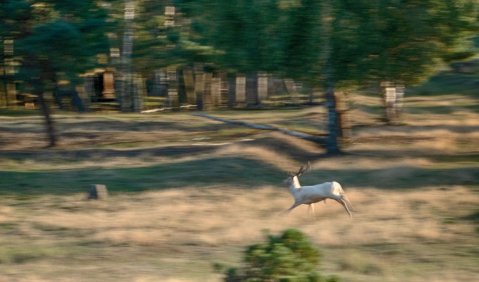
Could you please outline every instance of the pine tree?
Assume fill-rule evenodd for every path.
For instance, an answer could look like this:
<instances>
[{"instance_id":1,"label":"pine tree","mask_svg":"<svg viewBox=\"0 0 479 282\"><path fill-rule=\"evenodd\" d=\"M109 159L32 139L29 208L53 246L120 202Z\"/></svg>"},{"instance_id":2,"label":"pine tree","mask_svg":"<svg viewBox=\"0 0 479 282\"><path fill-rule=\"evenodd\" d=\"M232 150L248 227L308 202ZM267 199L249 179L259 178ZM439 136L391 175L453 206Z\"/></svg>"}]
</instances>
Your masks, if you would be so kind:
<instances>
[{"instance_id":1,"label":"pine tree","mask_svg":"<svg viewBox=\"0 0 479 282\"><path fill-rule=\"evenodd\" d=\"M2 26L6 26L6 36L14 41L14 54L19 66L16 75L16 79L22 82L24 88L37 95L41 110L45 120L47 133L50 147L55 146L58 138L48 104L44 93L53 91L59 80L67 80L73 85L78 84L80 74L98 65L97 56L101 55L105 56L108 52L108 42L105 34L108 27L106 20L107 15L104 9L98 5L97 1L92 0L67 2L59 0L39 1L26 1L11 0L3 2L2 13Z\"/></svg>"}]
</instances>

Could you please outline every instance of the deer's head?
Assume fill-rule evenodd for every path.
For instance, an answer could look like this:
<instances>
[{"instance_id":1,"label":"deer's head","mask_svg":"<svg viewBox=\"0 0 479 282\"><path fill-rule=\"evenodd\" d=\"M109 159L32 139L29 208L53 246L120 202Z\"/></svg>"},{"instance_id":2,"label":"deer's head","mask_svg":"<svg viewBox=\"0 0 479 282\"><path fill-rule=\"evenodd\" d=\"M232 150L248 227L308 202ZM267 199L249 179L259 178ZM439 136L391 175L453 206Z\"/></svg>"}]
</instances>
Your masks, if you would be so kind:
<instances>
[{"instance_id":1,"label":"deer's head","mask_svg":"<svg viewBox=\"0 0 479 282\"><path fill-rule=\"evenodd\" d=\"M308 161L308 163L300 167L298 171L295 173L291 173L293 172L288 173L288 177L285 181L285 182L289 187L294 186L294 188L298 188L301 187L298 177L300 176L309 170L310 170L310 164Z\"/></svg>"}]
</instances>

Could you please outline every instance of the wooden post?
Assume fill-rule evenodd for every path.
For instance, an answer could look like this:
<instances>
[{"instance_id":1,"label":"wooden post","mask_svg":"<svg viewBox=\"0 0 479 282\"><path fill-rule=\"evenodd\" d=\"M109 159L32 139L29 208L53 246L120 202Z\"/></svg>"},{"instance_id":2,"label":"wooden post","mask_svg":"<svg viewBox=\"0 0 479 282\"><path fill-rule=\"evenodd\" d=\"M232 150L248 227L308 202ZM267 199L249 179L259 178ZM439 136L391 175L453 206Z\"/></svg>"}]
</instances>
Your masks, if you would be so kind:
<instances>
[{"instance_id":1,"label":"wooden post","mask_svg":"<svg viewBox=\"0 0 479 282\"><path fill-rule=\"evenodd\" d=\"M221 95L221 79L220 77L216 77L211 79L211 92L212 108L216 108L220 107L222 102Z\"/></svg>"},{"instance_id":2,"label":"wooden post","mask_svg":"<svg viewBox=\"0 0 479 282\"><path fill-rule=\"evenodd\" d=\"M113 71L109 70L105 70L103 74L103 90L102 92L103 98L110 99L114 99L115 97L114 80L114 76Z\"/></svg>"},{"instance_id":3,"label":"wooden post","mask_svg":"<svg viewBox=\"0 0 479 282\"><path fill-rule=\"evenodd\" d=\"M204 81L204 85L203 100L202 98L203 104L203 110L207 110L205 111L211 110L213 106L212 95L212 73L208 73L210 72L206 73L205 72Z\"/></svg>"},{"instance_id":4,"label":"wooden post","mask_svg":"<svg viewBox=\"0 0 479 282\"><path fill-rule=\"evenodd\" d=\"M396 122L396 108L397 98L396 87L394 83L389 81L382 81L380 84L382 91L383 99L385 110L385 118L386 122L392 124Z\"/></svg>"},{"instance_id":5,"label":"wooden post","mask_svg":"<svg viewBox=\"0 0 479 282\"><path fill-rule=\"evenodd\" d=\"M264 73L260 73L258 76L258 102L260 103L268 98L268 74Z\"/></svg>"},{"instance_id":6,"label":"wooden post","mask_svg":"<svg viewBox=\"0 0 479 282\"><path fill-rule=\"evenodd\" d=\"M235 103L237 107L244 107L246 103L246 77L243 75L238 74L236 78L236 98L236 103Z\"/></svg>"},{"instance_id":7,"label":"wooden post","mask_svg":"<svg viewBox=\"0 0 479 282\"><path fill-rule=\"evenodd\" d=\"M227 106L228 100L228 95L229 91L228 84L228 77L226 72L221 72L219 73L220 83L220 91L219 98L220 96L219 105L220 107L224 107Z\"/></svg>"},{"instance_id":8,"label":"wooden post","mask_svg":"<svg viewBox=\"0 0 479 282\"><path fill-rule=\"evenodd\" d=\"M394 115L397 123L400 120L402 111L403 104L405 92L405 87L403 84L397 83L395 89L396 87L396 100L394 106Z\"/></svg>"},{"instance_id":9,"label":"wooden post","mask_svg":"<svg viewBox=\"0 0 479 282\"><path fill-rule=\"evenodd\" d=\"M165 16L165 20L164 25L167 27L171 27L175 26L175 16L176 10L175 6L165 6L165 10L164 14Z\"/></svg>"},{"instance_id":10,"label":"wooden post","mask_svg":"<svg viewBox=\"0 0 479 282\"><path fill-rule=\"evenodd\" d=\"M186 96L186 101L188 105L196 105L195 84L193 72L190 68L185 68L183 71L184 82L185 86Z\"/></svg>"},{"instance_id":11,"label":"wooden post","mask_svg":"<svg viewBox=\"0 0 479 282\"><path fill-rule=\"evenodd\" d=\"M168 90L168 103L169 107L174 108L172 109L178 110L179 108L178 86L178 84L177 73L176 68L170 68L168 69L167 70Z\"/></svg>"},{"instance_id":12,"label":"wooden post","mask_svg":"<svg viewBox=\"0 0 479 282\"><path fill-rule=\"evenodd\" d=\"M297 104L299 104L299 100L298 98L296 85L293 79L284 79L284 83L285 87L286 88L292 102L292 103Z\"/></svg>"}]
</instances>

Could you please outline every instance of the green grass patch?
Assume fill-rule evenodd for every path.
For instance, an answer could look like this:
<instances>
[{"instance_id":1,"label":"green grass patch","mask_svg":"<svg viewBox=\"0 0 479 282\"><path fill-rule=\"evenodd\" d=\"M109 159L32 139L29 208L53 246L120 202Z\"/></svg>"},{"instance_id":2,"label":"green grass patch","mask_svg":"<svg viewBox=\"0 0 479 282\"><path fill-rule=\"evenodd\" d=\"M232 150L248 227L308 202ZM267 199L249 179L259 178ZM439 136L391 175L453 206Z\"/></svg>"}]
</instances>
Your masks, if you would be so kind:
<instances>
[{"instance_id":1,"label":"green grass patch","mask_svg":"<svg viewBox=\"0 0 479 282\"><path fill-rule=\"evenodd\" d=\"M478 73L458 73L449 71L445 71L437 74L438 75L433 76L425 83L419 86L408 89L408 95L417 96L430 96L454 94L458 94L468 96L476 96L477 98L479 84Z\"/></svg>"},{"instance_id":2,"label":"green grass patch","mask_svg":"<svg viewBox=\"0 0 479 282\"><path fill-rule=\"evenodd\" d=\"M451 103L451 105L432 105L434 104L428 105L407 105L404 109L405 112L412 114L429 114L446 115L463 112L467 111L468 112L479 112L479 103L473 103L466 105L458 105L455 103Z\"/></svg>"},{"instance_id":3,"label":"green grass patch","mask_svg":"<svg viewBox=\"0 0 479 282\"><path fill-rule=\"evenodd\" d=\"M34 110L19 108L16 109L12 108L0 108L0 116L16 117L29 116L35 116L40 115L40 112L38 110Z\"/></svg>"},{"instance_id":4,"label":"green grass patch","mask_svg":"<svg viewBox=\"0 0 479 282\"><path fill-rule=\"evenodd\" d=\"M183 162L140 167L124 168L98 168L40 171L0 171L0 194L31 194L53 193L58 194L73 193L84 191L92 184L98 183L106 184L110 191L119 192L131 192L152 189L180 188L185 186L226 185L244 187L250 187L276 183L280 182L285 177L283 172L263 162L244 158L225 157L205 159Z\"/></svg>"},{"instance_id":5,"label":"green grass patch","mask_svg":"<svg viewBox=\"0 0 479 282\"><path fill-rule=\"evenodd\" d=\"M458 242L454 243L441 243L385 244L380 243L371 245L350 246L324 249L325 256L332 258L326 270L333 271L340 271L342 277L349 278L345 281L390 281L384 277L410 277L402 280L412 281L414 277L418 278L425 273L438 273L443 271L448 275L453 271L457 271L470 274L474 273L479 259L477 253L479 249L469 243Z\"/></svg>"},{"instance_id":6,"label":"green grass patch","mask_svg":"<svg viewBox=\"0 0 479 282\"><path fill-rule=\"evenodd\" d=\"M0 265L5 264L22 264L30 262L34 260L43 260L48 257L60 257L70 253L70 250L62 248L61 246L34 246L26 244L22 246L0 246Z\"/></svg>"},{"instance_id":7,"label":"green grass patch","mask_svg":"<svg viewBox=\"0 0 479 282\"><path fill-rule=\"evenodd\" d=\"M455 168L430 168L401 166L381 169L361 169L329 170L321 169L305 175L301 184L306 185L314 183L334 180L344 184L347 183L347 186L358 187L375 187L383 189L414 189L420 187L426 186L445 187L453 185L475 186L479 181L479 168L476 166L466 166Z\"/></svg>"},{"instance_id":8,"label":"green grass patch","mask_svg":"<svg viewBox=\"0 0 479 282\"><path fill-rule=\"evenodd\" d=\"M281 186L281 180L285 178L285 173L272 166L259 161L245 158L223 157L205 159L140 167L120 168L92 168L40 171L0 171L0 194L41 194L45 193L64 194L83 192L92 184L99 183L107 185L111 192L130 192L157 189L225 185L239 187L257 187L263 185L270 185ZM320 182L335 180L353 187L375 187L385 189L413 189L418 187L427 186L447 187L453 185L461 185L470 186L479 183L479 168L473 165L459 167L441 168L405 167L407 166L373 169L316 170L304 176L302 181L305 185Z\"/></svg>"}]
</instances>

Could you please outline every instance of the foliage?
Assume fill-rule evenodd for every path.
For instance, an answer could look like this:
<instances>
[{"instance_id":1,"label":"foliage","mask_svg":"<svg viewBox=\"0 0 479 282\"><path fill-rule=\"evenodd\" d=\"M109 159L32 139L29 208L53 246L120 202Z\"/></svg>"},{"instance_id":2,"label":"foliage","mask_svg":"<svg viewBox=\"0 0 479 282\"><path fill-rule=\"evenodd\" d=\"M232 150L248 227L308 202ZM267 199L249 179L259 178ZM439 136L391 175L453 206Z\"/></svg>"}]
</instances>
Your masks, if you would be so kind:
<instances>
[{"instance_id":1,"label":"foliage","mask_svg":"<svg viewBox=\"0 0 479 282\"><path fill-rule=\"evenodd\" d=\"M77 80L79 75L88 70L98 66L97 56L101 55L105 56L108 52L108 42L106 36L106 31L109 26L106 21L107 14L101 7L97 6L96 1L66 2L65 1L27 1L30 5L28 11L21 17L5 19L6 22L13 21L20 29L8 35L15 40L15 54L20 62L19 67L18 78L36 88L49 88L51 84L60 79Z\"/></svg>"},{"instance_id":2,"label":"foliage","mask_svg":"<svg viewBox=\"0 0 479 282\"><path fill-rule=\"evenodd\" d=\"M245 266L241 268L231 268L226 271L226 276L225 281L233 282L234 281L309 281L313 282L330 281L328 282L338 281L337 277L325 277L315 270L320 260L320 251L310 243L303 233L295 229L288 229L278 236L270 235L267 236L267 242L253 245L246 248L244 259Z\"/></svg>"},{"instance_id":3,"label":"foliage","mask_svg":"<svg viewBox=\"0 0 479 282\"><path fill-rule=\"evenodd\" d=\"M81 74L97 66L99 55L107 56L108 46L106 31L109 26L106 21L107 15L104 9L94 0L67 2L59 0L37 1L20 0L20 1L9 0L2 2L0 17L1 36L14 42L14 57L16 62L17 70L15 79L30 92L37 95L42 113L45 118L46 130L49 141L49 147L55 146L57 139L53 122L48 105L45 101L44 93L54 91L61 81L69 83L74 90Z\"/></svg>"},{"instance_id":4,"label":"foliage","mask_svg":"<svg viewBox=\"0 0 479 282\"><path fill-rule=\"evenodd\" d=\"M180 6L190 13L202 44L209 45L218 50L218 55L213 58L215 63L225 68L242 72L261 71L271 72L319 85L325 82L325 72L334 83L345 82L360 83L365 80L393 80L414 83L428 76L444 58L454 57L453 53L465 54L464 41L472 35L477 27L478 5L473 1L468 0L454 1L435 0L419 1L412 0L362 1L338 0L321 1L301 0L292 1L276 0L253 1L249 0L221 1L178 1Z\"/></svg>"},{"instance_id":5,"label":"foliage","mask_svg":"<svg viewBox=\"0 0 479 282\"><path fill-rule=\"evenodd\" d=\"M346 82L357 84L367 80L399 80L409 84L427 77L443 59L452 60L473 54L464 39L471 38L478 27L478 5L474 0L374 1L330 0L326 1L300 0L234 0L230 1L214 0L184 0L168 1L138 0L134 22L135 38L133 58L136 72L147 73L153 69L170 65L181 65L199 62L213 64L227 70L246 72L266 71L317 85L323 84L327 72L334 83ZM22 77L26 82L37 73L45 71L45 62L50 72L56 72L71 78L87 69L97 66L96 56L100 54L107 57L108 45L106 34L110 34L110 44L122 38L124 1L117 0L106 3L92 0L72 2L53 0L36 1L30 0L2 1L0 27L1 37L15 39L16 56L23 62L20 66ZM174 6L178 9L174 16L175 26L166 26L165 6Z\"/></svg>"},{"instance_id":6,"label":"foliage","mask_svg":"<svg viewBox=\"0 0 479 282\"><path fill-rule=\"evenodd\" d=\"M210 46L202 45L194 29L190 23L192 15L187 16L174 5L173 1L161 0L163 1L147 0L135 1L135 15L133 29L134 37L133 50L133 67L136 72L148 75L160 68L172 66L192 65L197 62L207 63L211 61L211 57L215 54L215 50ZM120 22L119 15L123 13L123 2L117 2L112 7L112 15ZM123 32L123 28L119 28L113 31L117 33L115 38L122 38ZM174 7L174 14L166 15L166 7ZM201 16L207 19L206 15Z\"/></svg>"},{"instance_id":7,"label":"foliage","mask_svg":"<svg viewBox=\"0 0 479 282\"><path fill-rule=\"evenodd\" d=\"M211 46L218 51L217 56L212 57L212 62L222 68L247 74L262 71L302 81L313 87L326 87L326 104L328 108L328 140L326 147L328 153L339 153L339 124L340 116L337 112L334 92L335 86L371 83L376 84L384 80L409 84L418 83L431 75L443 59L457 52L465 37L470 36L477 24L477 3L470 0L453 1L449 0L401 1L394 0L374 1L328 0L324 1L302 0L266 0L256 1L248 0L216 1L200 0L196 1L178 1L191 15L202 44Z\"/></svg>"},{"instance_id":8,"label":"foliage","mask_svg":"<svg viewBox=\"0 0 479 282\"><path fill-rule=\"evenodd\" d=\"M333 39L333 62L336 79L350 81L372 80L379 81L383 80L398 81L408 84L420 82L431 75L444 60L454 58L456 53L465 54L464 45L466 41L474 32L478 26L475 18L478 12L478 4L468 0L454 1L433 0L423 1L397 1L393 0L385 1L355 1L341 0L337 2L334 24Z\"/></svg>"}]
</instances>

